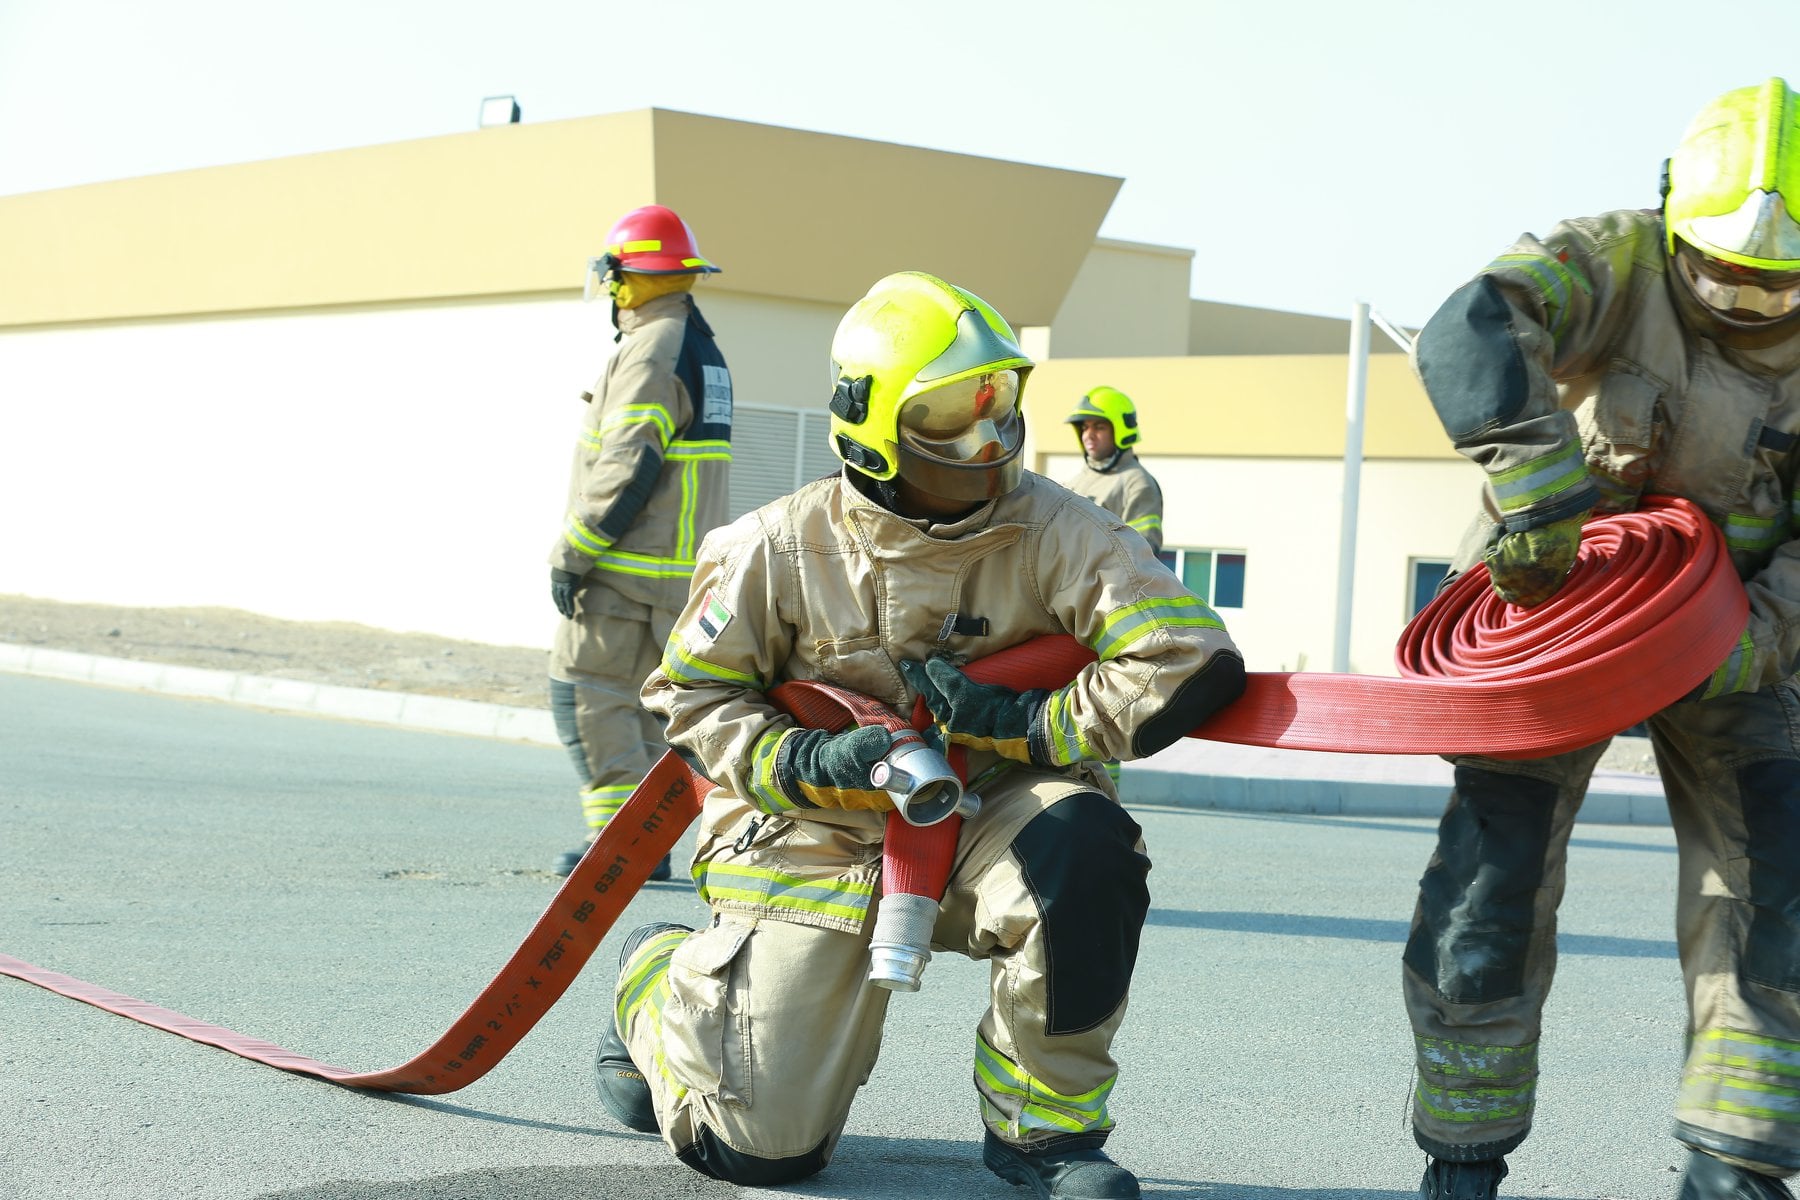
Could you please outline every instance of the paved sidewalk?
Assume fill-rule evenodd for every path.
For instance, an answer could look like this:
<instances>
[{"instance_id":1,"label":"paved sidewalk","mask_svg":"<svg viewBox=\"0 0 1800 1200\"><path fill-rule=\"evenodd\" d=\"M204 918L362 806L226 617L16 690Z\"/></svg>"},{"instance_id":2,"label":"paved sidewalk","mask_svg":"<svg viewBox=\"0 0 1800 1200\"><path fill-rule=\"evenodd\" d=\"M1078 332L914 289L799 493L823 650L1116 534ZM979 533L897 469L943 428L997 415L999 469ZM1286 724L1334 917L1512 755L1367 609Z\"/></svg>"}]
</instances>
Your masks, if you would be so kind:
<instances>
[{"instance_id":1,"label":"paved sidewalk","mask_svg":"<svg viewBox=\"0 0 1800 1200\"><path fill-rule=\"evenodd\" d=\"M1451 785L1451 767L1441 759L1427 756L1341 754L1240 746L1188 738L1154 756L1122 766L1121 789L1125 802L1238 811L1433 818L1440 814ZM363 689L0 643L0 670L415 729L497 738L560 747L549 711L387 691ZM1629 772L1597 771L1579 819L1590 823L1668 825L1668 815L1659 779Z\"/></svg>"}]
</instances>

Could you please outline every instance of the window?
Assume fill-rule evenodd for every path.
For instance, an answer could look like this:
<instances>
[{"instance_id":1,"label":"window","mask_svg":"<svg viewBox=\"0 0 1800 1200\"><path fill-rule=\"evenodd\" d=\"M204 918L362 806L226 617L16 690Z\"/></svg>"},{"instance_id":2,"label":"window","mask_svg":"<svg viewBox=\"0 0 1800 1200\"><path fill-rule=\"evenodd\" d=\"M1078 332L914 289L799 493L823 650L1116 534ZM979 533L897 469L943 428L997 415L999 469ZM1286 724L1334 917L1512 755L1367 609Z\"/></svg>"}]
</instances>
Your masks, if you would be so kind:
<instances>
[{"instance_id":1,"label":"window","mask_svg":"<svg viewBox=\"0 0 1800 1200\"><path fill-rule=\"evenodd\" d=\"M1188 588L1214 608L1243 608L1247 556L1243 552L1209 549L1164 549L1156 555Z\"/></svg>"},{"instance_id":2,"label":"window","mask_svg":"<svg viewBox=\"0 0 1800 1200\"><path fill-rule=\"evenodd\" d=\"M1449 560L1414 558L1409 560L1411 583L1409 597L1410 603L1408 618L1415 616L1429 603L1448 574L1450 565Z\"/></svg>"}]
</instances>

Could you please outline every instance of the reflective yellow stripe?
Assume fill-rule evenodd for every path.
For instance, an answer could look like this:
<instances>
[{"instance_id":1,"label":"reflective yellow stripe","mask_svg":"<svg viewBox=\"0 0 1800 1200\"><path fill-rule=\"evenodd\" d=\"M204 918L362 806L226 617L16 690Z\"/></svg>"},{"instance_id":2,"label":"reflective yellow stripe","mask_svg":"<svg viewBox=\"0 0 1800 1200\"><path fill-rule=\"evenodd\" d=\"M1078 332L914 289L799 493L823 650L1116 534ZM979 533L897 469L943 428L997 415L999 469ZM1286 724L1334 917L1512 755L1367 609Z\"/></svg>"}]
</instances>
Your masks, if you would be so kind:
<instances>
[{"instance_id":1,"label":"reflective yellow stripe","mask_svg":"<svg viewBox=\"0 0 1800 1200\"><path fill-rule=\"evenodd\" d=\"M586 551L595 557L595 569L649 578L684 578L692 575L695 565L694 558L667 558L633 553L609 548L598 551Z\"/></svg>"},{"instance_id":2,"label":"reflective yellow stripe","mask_svg":"<svg viewBox=\"0 0 1800 1200\"><path fill-rule=\"evenodd\" d=\"M721 682L740 685L758 691L765 690L763 682L753 675L710 662L691 653L680 641L679 636L674 636L666 643L661 663L663 672L673 680L684 683Z\"/></svg>"},{"instance_id":3,"label":"reflective yellow stripe","mask_svg":"<svg viewBox=\"0 0 1800 1200\"><path fill-rule=\"evenodd\" d=\"M627 425L650 424L656 426L660 448L667 449L674 435L675 430L672 418L664 407L652 403L625 406L608 415L596 430L585 430L583 439L586 445L597 449L602 446L605 434Z\"/></svg>"},{"instance_id":4,"label":"reflective yellow stripe","mask_svg":"<svg viewBox=\"0 0 1800 1200\"><path fill-rule=\"evenodd\" d=\"M1580 442L1570 442L1554 451L1490 476L1490 486L1502 511L1508 513L1580 484L1587 479L1586 467Z\"/></svg>"},{"instance_id":5,"label":"reflective yellow stripe","mask_svg":"<svg viewBox=\"0 0 1800 1200\"><path fill-rule=\"evenodd\" d=\"M805 912L858 922L866 918L874 890L872 885L853 883L837 879L810 880L764 868L736 863L707 862L696 866L695 875L702 901L709 903L716 901L736 902L757 907Z\"/></svg>"},{"instance_id":6,"label":"reflective yellow stripe","mask_svg":"<svg viewBox=\"0 0 1800 1200\"><path fill-rule=\"evenodd\" d=\"M565 532L565 539L571 547L591 558L597 558L609 548L612 543L590 530L575 512L571 511L566 519Z\"/></svg>"},{"instance_id":7,"label":"reflective yellow stripe","mask_svg":"<svg viewBox=\"0 0 1800 1200\"><path fill-rule=\"evenodd\" d=\"M773 729L761 736L752 749L749 777L751 796L747 797L763 811L775 815L791 811L799 806L780 789L775 770L782 741L799 731L791 727Z\"/></svg>"},{"instance_id":8,"label":"reflective yellow stripe","mask_svg":"<svg viewBox=\"0 0 1800 1200\"><path fill-rule=\"evenodd\" d=\"M1124 649L1144 635L1159 627L1195 627L1225 629L1224 624L1211 609L1195 596L1154 597L1126 606L1107 615L1100 632L1090 644L1102 661L1117 657Z\"/></svg>"},{"instance_id":9,"label":"reflective yellow stripe","mask_svg":"<svg viewBox=\"0 0 1800 1200\"><path fill-rule=\"evenodd\" d=\"M602 829L619 810L635 789L636 784L604 785L592 787L581 792L581 799L586 823L590 829Z\"/></svg>"},{"instance_id":10,"label":"reflective yellow stripe","mask_svg":"<svg viewBox=\"0 0 1800 1200\"><path fill-rule=\"evenodd\" d=\"M1070 1133L1097 1132L1113 1126L1106 1102L1116 1081L1116 1074L1089 1091L1073 1095L1059 1094L993 1048L978 1033L974 1064L977 1087L982 1094L984 1117L1000 1133L1016 1139L1029 1132L1045 1130Z\"/></svg>"}]
</instances>

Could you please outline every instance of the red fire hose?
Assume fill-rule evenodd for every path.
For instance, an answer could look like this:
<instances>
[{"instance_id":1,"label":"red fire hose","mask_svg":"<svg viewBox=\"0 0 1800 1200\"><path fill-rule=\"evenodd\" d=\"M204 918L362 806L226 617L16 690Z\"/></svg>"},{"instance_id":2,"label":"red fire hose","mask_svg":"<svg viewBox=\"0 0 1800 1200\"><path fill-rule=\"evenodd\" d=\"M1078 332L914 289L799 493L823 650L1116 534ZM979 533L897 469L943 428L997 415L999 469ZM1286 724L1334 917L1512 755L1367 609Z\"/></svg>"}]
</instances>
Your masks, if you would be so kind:
<instances>
[{"instance_id":1,"label":"red fire hose","mask_svg":"<svg viewBox=\"0 0 1800 1200\"><path fill-rule=\"evenodd\" d=\"M1631 726L1691 692L1731 652L1746 622L1747 602L1718 530L1687 501L1651 497L1634 513L1595 519L1585 529L1580 558L1565 587L1550 603L1525 611L1494 599L1482 570L1461 576L1407 627L1396 650L1402 678L1300 673L1251 674L1245 696L1188 735L1217 741L1331 751L1536 757L1585 746ZM438 1095L469 1085L498 1063L561 996L653 868L697 815L706 784L671 753L661 759L575 868L509 961L444 1035L407 1063L383 1071L355 1072L0 954L0 973L262 1063L352 1087ZM1043 638L970 665L971 677L1021 688L1061 686L1094 657L1071 638ZM898 824L933 869L909 884L941 896L959 821L955 817L925 829ZM808 684L770 696L800 702L824 685ZM896 864L886 882L891 888L906 872Z\"/></svg>"}]
</instances>

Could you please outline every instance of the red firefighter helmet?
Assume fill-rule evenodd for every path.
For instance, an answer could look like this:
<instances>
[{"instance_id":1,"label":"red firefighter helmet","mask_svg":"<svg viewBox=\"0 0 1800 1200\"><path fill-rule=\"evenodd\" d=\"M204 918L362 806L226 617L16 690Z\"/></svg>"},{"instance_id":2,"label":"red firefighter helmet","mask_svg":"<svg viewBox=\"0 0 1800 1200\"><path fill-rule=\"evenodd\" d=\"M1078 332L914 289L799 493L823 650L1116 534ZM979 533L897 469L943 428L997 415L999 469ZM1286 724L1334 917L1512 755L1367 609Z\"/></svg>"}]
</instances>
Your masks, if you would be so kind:
<instances>
[{"instance_id":1,"label":"red firefighter helmet","mask_svg":"<svg viewBox=\"0 0 1800 1200\"><path fill-rule=\"evenodd\" d=\"M682 218L671 209L658 205L648 205L630 211L619 219L608 234L603 256L612 258L616 269L643 274L684 274L717 273L720 269L701 255L693 232Z\"/></svg>"}]
</instances>

